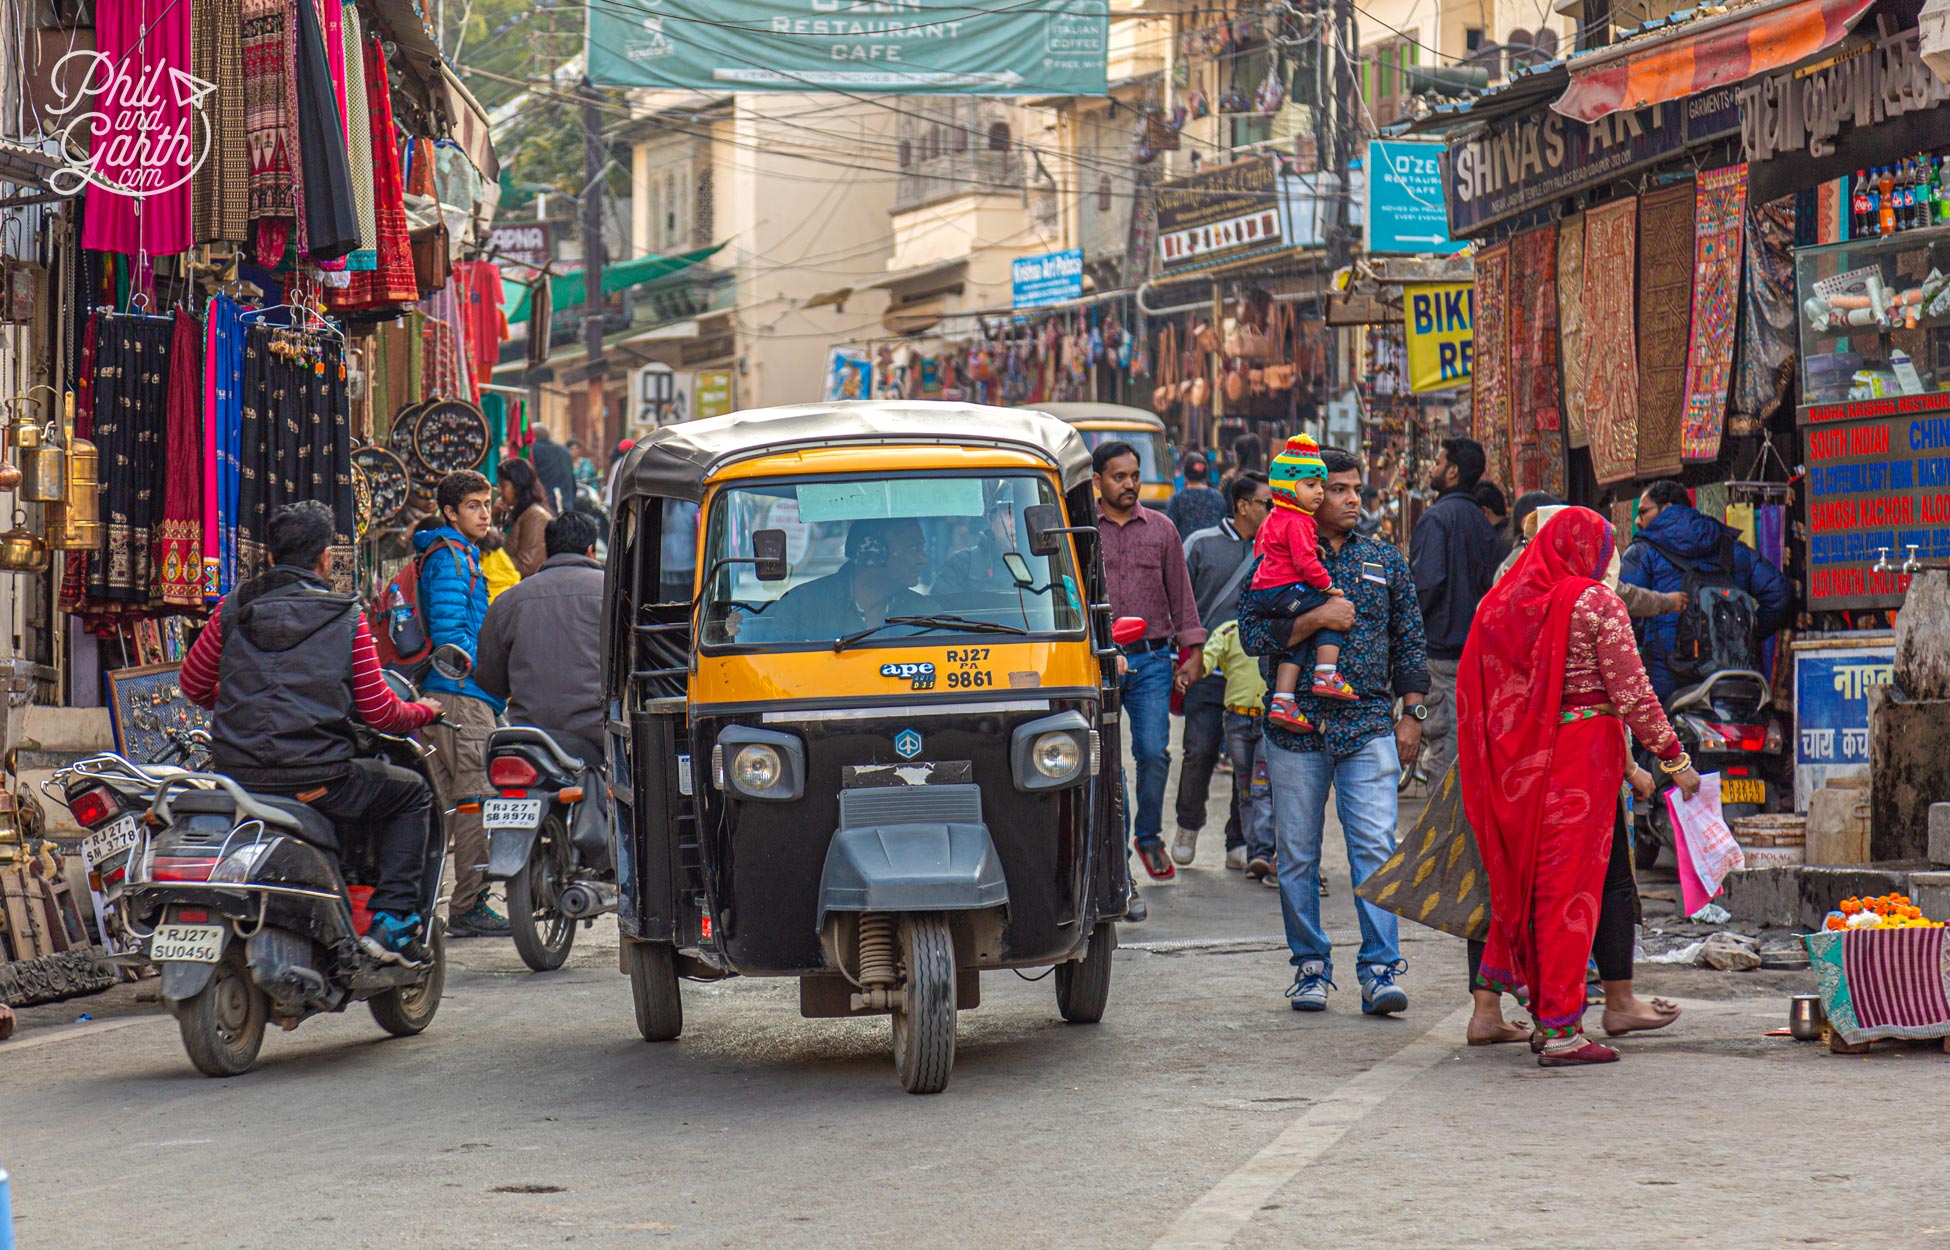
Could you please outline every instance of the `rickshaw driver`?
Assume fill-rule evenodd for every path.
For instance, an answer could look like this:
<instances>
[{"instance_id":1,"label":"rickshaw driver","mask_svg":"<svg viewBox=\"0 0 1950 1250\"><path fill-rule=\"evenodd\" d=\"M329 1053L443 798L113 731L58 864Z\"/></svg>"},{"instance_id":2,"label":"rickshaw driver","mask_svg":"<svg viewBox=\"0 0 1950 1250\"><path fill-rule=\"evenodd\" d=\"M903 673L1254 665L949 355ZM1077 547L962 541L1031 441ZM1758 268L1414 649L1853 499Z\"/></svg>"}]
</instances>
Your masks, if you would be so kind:
<instances>
[{"instance_id":1,"label":"rickshaw driver","mask_svg":"<svg viewBox=\"0 0 1950 1250\"><path fill-rule=\"evenodd\" d=\"M850 524L843 548L845 562L831 574L792 588L759 616L747 618L736 632L742 642L832 641L853 632L885 623L889 616L930 615L939 610L933 600L911 589L928 565L922 525L914 518L866 518Z\"/></svg>"}]
</instances>

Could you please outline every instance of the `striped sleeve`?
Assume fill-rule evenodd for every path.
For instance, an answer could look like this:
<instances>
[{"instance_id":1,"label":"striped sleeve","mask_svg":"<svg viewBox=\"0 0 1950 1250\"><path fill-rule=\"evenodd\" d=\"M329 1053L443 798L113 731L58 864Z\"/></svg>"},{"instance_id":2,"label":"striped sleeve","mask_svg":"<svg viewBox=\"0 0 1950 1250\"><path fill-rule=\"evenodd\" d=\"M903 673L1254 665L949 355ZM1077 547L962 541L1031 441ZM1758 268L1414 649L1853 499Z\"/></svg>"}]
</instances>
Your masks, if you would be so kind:
<instances>
[{"instance_id":1,"label":"striped sleeve","mask_svg":"<svg viewBox=\"0 0 1950 1250\"><path fill-rule=\"evenodd\" d=\"M222 644L222 637L219 619L222 610L220 604L207 622L185 658L178 680L179 689L190 702L207 710L214 709L217 700Z\"/></svg>"},{"instance_id":2,"label":"striped sleeve","mask_svg":"<svg viewBox=\"0 0 1950 1250\"><path fill-rule=\"evenodd\" d=\"M353 688L356 710L361 720L372 729L382 733L403 734L430 723L435 715L430 707L402 702L385 682L369 627L362 616L357 625L353 647Z\"/></svg>"}]
</instances>

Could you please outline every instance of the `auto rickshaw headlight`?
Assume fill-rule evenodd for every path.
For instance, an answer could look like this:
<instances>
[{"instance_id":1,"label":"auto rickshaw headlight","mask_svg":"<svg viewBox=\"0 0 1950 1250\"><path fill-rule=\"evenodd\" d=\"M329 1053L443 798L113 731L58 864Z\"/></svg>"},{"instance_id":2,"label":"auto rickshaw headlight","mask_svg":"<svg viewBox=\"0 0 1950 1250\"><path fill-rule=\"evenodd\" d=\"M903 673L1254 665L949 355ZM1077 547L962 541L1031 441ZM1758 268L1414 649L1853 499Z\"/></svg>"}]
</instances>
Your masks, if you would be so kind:
<instances>
[{"instance_id":1,"label":"auto rickshaw headlight","mask_svg":"<svg viewBox=\"0 0 1950 1250\"><path fill-rule=\"evenodd\" d=\"M775 749L767 745L751 744L739 749L733 759L732 770L733 780L740 790L756 793L771 789L780 778L782 767L780 757Z\"/></svg>"},{"instance_id":2,"label":"auto rickshaw headlight","mask_svg":"<svg viewBox=\"0 0 1950 1250\"><path fill-rule=\"evenodd\" d=\"M1082 763L1082 754L1073 735L1062 731L1044 733L1034 741L1031 751L1031 761L1037 772L1052 781L1066 781L1076 774Z\"/></svg>"}]
</instances>

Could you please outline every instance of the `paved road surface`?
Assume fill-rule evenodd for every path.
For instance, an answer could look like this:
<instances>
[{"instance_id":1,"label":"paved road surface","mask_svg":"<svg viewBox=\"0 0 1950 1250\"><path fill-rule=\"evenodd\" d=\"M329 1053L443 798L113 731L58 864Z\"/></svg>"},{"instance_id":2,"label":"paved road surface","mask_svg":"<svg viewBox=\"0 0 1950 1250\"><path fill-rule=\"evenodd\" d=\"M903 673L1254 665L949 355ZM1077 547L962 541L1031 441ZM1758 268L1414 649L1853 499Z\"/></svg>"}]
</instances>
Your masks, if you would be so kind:
<instances>
[{"instance_id":1,"label":"paved road surface","mask_svg":"<svg viewBox=\"0 0 1950 1250\"><path fill-rule=\"evenodd\" d=\"M1950 1203L1934 1161L1950 1148L1945 1055L1922 1047L1848 1059L1765 1035L1806 975L1661 971L1645 982L1688 1008L1672 1035L1628 1040L1625 1063L1600 1071L1540 1072L1524 1047L1464 1048L1461 943L1411 926L1408 1016L1385 1022L1361 1017L1351 974L1325 1016L1290 1013L1276 894L1223 871L1212 835L1195 868L1151 894L1152 921L1125 929L1108 1019L1098 1027L1062 1024L1050 983L986 976L982 1008L963 1017L955 1078L941 1097L906 1096L893 1079L886 1022L802 1021L791 981L687 986L684 1038L658 1047L638 1041L610 927L584 935L568 968L529 976L506 943L455 942L446 1002L425 1036L386 1040L362 1009L268 1038L260 1070L226 1082L195 1075L169 1021L127 987L93 999L24 1011L22 1033L0 1048L0 1158L11 1169L22 1248L276 1246L283 1250L432 1247L1102 1247L1599 1247L1609 1249L1950 1245ZM1344 860L1334 851L1328 916L1338 945L1356 937Z\"/></svg>"}]
</instances>

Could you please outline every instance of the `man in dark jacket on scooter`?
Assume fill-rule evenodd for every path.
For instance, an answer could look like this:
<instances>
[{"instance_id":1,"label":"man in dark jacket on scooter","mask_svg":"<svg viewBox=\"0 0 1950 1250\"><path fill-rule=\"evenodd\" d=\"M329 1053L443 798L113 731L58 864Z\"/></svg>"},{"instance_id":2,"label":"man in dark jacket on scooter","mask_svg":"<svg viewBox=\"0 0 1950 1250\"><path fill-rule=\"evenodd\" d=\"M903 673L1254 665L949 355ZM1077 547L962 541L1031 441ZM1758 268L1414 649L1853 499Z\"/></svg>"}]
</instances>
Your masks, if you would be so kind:
<instances>
[{"instance_id":1,"label":"man in dark jacket on scooter","mask_svg":"<svg viewBox=\"0 0 1950 1250\"><path fill-rule=\"evenodd\" d=\"M492 695L507 700L508 723L541 728L557 738L564 749L593 765L601 763L605 728L600 651L604 573L594 554L598 533L596 521L586 513L568 512L549 521L545 533L547 557L535 572L492 602L481 629L475 680Z\"/></svg>"},{"instance_id":2,"label":"man in dark jacket on scooter","mask_svg":"<svg viewBox=\"0 0 1950 1250\"><path fill-rule=\"evenodd\" d=\"M1696 565L1711 566L1721 559L1726 537L1735 532L1692 507L1686 489L1676 482L1664 479L1648 487L1638 502L1637 537L1621 558L1621 582L1668 594L1683 590L1685 573L1667 554ZM1731 583L1752 597L1756 607L1756 648L1790 621L1791 588L1782 574L1747 545L1733 541ZM1666 662L1675 645L1679 613L1668 613L1647 620L1641 649L1650 681L1662 701L1679 688Z\"/></svg>"},{"instance_id":3,"label":"man in dark jacket on scooter","mask_svg":"<svg viewBox=\"0 0 1950 1250\"><path fill-rule=\"evenodd\" d=\"M437 702L405 703L384 682L372 638L356 599L331 588L333 514L326 505L308 500L283 507L268 524L273 567L228 594L188 653L178 682L185 698L213 712L211 765L248 789L292 797L310 805L331 820L341 838L372 837L379 876L369 903L373 919L365 937L376 954L418 963L430 957L418 934L432 799L426 782L413 772L375 759L355 758L356 720L379 732L404 735L433 721L442 711Z\"/></svg>"}]
</instances>

